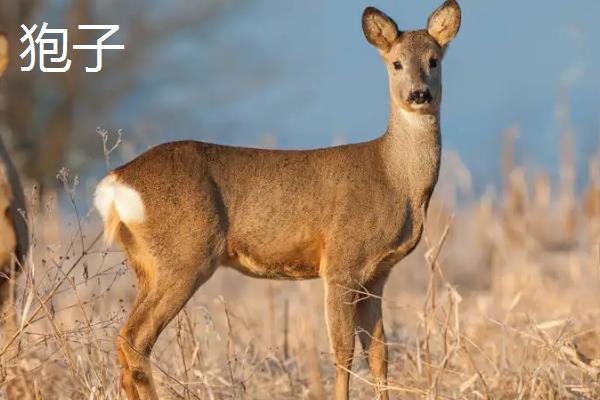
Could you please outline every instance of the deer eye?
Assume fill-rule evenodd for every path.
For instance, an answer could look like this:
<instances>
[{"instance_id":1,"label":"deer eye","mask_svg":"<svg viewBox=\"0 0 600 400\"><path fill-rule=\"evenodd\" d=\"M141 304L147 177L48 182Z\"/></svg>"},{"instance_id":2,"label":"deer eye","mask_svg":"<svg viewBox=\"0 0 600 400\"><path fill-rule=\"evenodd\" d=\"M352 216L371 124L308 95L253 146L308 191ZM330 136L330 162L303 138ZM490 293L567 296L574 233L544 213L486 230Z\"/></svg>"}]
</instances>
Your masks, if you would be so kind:
<instances>
[{"instance_id":1,"label":"deer eye","mask_svg":"<svg viewBox=\"0 0 600 400\"><path fill-rule=\"evenodd\" d=\"M403 67L401 62L399 61L395 61L394 63L393 61L393 66L395 70L401 70Z\"/></svg>"},{"instance_id":2,"label":"deer eye","mask_svg":"<svg viewBox=\"0 0 600 400\"><path fill-rule=\"evenodd\" d=\"M429 67L432 68L436 68L438 65L438 60L435 58L430 58L429 63Z\"/></svg>"}]
</instances>

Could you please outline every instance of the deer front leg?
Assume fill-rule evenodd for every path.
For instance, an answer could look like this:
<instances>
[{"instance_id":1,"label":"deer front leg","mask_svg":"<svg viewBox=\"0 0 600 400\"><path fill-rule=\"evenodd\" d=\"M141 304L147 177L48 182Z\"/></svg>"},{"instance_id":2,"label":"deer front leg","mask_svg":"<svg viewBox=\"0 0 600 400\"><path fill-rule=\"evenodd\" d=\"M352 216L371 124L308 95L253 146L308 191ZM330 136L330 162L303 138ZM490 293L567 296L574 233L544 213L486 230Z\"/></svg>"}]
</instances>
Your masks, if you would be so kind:
<instances>
[{"instance_id":1,"label":"deer front leg","mask_svg":"<svg viewBox=\"0 0 600 400\"><path fill-rule=\"evenodd\" d=\"M325 299L326 317L330 341L334 356L336 367L335 400L347 400L349 397L349 380L354 350L355 338L354 334L356 301L357 293L350 288L342 284L331 282L325 279Z\"/></svg>"},{"instance_id":2,"label":"deer front leg","mask_svg":"<svg viewBox=\"0 0 600 400\"><path fill-rule=\"evenodd\" d=\"M384 400L388 400L388 393L385 389L387 382L387 371L388 355L382 315L382 305L381 298L387 275L384 277L378 277L364 287L369 294L360 298L357 307L357 316L356 320L359 339L363 349L368 355L368 361L372 376L378 392L378 399Z\"/></svg>"}]
</instances>

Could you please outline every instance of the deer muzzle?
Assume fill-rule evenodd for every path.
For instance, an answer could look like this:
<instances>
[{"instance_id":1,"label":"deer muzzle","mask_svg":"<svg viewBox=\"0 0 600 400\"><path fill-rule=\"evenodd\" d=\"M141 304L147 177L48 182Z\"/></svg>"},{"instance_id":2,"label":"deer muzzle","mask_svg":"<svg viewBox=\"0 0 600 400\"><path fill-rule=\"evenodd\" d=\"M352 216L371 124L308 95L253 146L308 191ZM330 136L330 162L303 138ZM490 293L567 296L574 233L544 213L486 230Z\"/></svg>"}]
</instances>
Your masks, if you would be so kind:
<instances>
[{"instance_id":1,"label":"deer muzzle","mask_svg":"<svg viewBox=\"0 0 600 400\"><path fill-rule=\"evenodd\" d=\"M432 102L433 98L428 88L424 90L415 90L410 93L408 98L408 102L419 105Z\"/></svg>"}]
</instances>

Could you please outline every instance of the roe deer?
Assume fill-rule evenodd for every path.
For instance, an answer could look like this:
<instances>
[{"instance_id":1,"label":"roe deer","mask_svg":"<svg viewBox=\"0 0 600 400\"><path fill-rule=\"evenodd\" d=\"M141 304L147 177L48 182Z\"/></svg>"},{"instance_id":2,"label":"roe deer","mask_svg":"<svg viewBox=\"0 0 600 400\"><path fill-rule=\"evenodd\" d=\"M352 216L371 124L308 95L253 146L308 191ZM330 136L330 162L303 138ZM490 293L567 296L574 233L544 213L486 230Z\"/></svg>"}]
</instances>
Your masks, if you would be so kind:
<instances>
[{"instance_id":1,"label":"roe deer","mask_svg":"<svg viewBox=\"0 0 600 400\"><path fill-rule=\"evenodd\" d=\"M25 210L25 203L23 193L16 169L11 161L6 148L0 139L0 304L1 320L4 326L4 337L16 329L15 316L13 310L13 284L19 264L23 262L28 248L28 236L26 223L18 209ZM8 64L8 40L4 34L0 34L0 77L4 73Z\"/></svg>"},{"instance_id":2,"label":"roe deer","mask_svg":"<svg viewBox=\"0 0 600 400\"><path fill-rule=\"evenodd\" d=\"M394 21L372 6L363 11L362 24L367 40L378 48L388 71L391 106L388 129L382 136L369 142L305 151L252 149L188 141L161 144L109 173L96 187L95 204L104 220L106 239L120 242L138 279L137 299L117 341L117 349L122 368L122 385L129 399L157 399L148 356L161 332L194 293L221 265L234 268L247 275L258 278L300 280L320 277L324 280L327 323L336 365L335 399L347 399L356 330L365 351L380 398L386 399L387 357L380 299L386 279L393 265L410 253L420 240L426 208L438 177L441 146L439 114L441 98L441 60L448 44L459 30L461 10L455 0L448 0L429 17L427 30L400 32ZM365 289L376 296L358 296Z\"/></svg>"}]
</instances>

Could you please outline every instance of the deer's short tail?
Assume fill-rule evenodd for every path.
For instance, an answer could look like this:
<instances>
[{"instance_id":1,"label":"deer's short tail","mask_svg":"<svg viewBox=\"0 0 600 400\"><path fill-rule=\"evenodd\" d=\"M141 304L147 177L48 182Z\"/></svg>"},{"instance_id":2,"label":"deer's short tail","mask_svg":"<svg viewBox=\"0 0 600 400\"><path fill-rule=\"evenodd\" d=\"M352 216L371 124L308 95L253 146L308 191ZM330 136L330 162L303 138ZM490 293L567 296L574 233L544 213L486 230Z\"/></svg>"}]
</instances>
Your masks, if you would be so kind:
<instances>
[{"instance_id":1,"label":"deer's short tail","mask_svg":"<svg viewBox=\"0 0 600 400\"><path fill-rule=\"evenodd\" d=\"M118 177L115 173L111 173L100 181L96 188L94 199L94 204L101 216L104 222L104 238L107 245L110 245L114 241L119 228L120 224L128 225L134 223L140 223L144 221L145 215L145 208L141 196L137 191L123 183L118 181Z\"/></svg>"}]
</instances>

